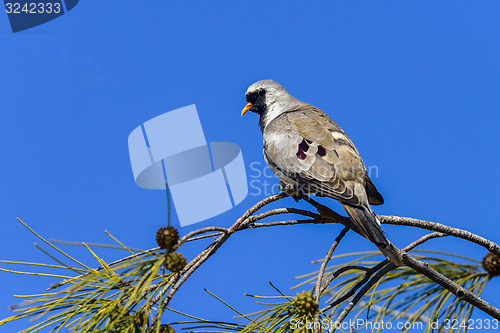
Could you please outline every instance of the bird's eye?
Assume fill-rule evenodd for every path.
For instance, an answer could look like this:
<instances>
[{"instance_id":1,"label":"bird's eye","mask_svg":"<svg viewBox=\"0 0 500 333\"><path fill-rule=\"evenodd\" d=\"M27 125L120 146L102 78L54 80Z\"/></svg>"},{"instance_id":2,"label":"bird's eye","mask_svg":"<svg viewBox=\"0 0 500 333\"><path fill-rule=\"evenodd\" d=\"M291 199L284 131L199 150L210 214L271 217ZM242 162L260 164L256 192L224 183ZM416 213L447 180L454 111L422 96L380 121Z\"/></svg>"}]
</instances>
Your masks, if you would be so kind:
<instances>
[{"instance_id":1,"label":"bird's eye","mask_svg":"<svg viewBox=\"0 0 500 333\"><path fill-rule=\"evenodd\" d=\"M266 92L265 90L261 89L258 93L260 97L261 97L265 96Z\"/></svg>"},{"instance_id":2,"label":"bird's eye","mask_svg":"<svg viewBox=\"0 0 500 333\"><path fill-rule=\"evenodd\" d=\"M247 102L254 103L257 101L258 97L258 92L254 91L255 92L248 93L246 94L246 98Z\"/></svg>"}]
</instances>

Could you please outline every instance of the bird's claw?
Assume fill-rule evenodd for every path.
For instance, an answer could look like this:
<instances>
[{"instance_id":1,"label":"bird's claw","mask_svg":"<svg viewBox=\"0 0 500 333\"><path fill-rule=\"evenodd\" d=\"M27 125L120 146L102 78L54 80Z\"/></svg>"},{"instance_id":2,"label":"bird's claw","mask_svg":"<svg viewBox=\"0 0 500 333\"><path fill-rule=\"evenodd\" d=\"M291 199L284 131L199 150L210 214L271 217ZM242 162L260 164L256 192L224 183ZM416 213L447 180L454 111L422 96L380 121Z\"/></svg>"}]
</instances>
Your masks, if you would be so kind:
<instances>
[{"instance_id":1,"label":"bird's claw","mask_svg":"<svg viewBox=\"0 0 500 333\"><path fill-rule=\"evenodd\" d=\"M280 190L291 196L297 195L297 194L296 190L294 186L290 184L286 184L282 182L280 182L279 186Z\"/></svg>"},{"instance_id":2,"label":"bird's claw","mask_svg":"<svg viewBox=\"0 0 500 333\"><path fill-rule=\"evenodd\" d=\"M286 194L290 196L297 202L301 199L302 199L304 195L300 193L294 185L290 184L286 184L282 182L281 181L279 187L281 191L285 192Z\"/></svg>"}]
</instances>

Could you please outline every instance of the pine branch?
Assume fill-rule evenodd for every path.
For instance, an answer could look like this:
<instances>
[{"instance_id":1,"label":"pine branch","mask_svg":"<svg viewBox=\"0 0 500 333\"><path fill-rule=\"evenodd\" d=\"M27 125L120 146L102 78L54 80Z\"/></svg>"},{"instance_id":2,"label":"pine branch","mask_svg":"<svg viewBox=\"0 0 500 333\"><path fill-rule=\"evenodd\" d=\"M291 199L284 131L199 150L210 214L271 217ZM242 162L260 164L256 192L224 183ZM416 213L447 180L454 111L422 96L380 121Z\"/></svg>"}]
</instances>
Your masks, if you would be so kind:
<instances>
[{"instance_id":1,"label":"pine branch","mask_svg":"<svg viewBox=\"0 0 500 333\"><path fill-rule=\"evenodd\" d=\"M207 238L216 238L208 247L193 259L178 273L171 273L166 279L154 284L144 285L144 292L151 295L147 300L144 313L150 312L153 322L148 327L149 332L155 331L159 324L163 314L163 309L167 309L169 303L176 293L188 278L222 246L234 233L244 230L266 227L302 224L318 224L337 223L342 224L344 228L330 247L321 264L314 287L314 296L318 305L321 297L333 281L343 273L355 270L364 271L364 277L357 282L343 295L323 308L319 308L314 315L314 323L319 323L320 317L329 310L351 299L336 320L338 324L342 322L365 294L388 273L398 267L386 260L370 268L358 265L348 265L337 269L325 279L325 269L335 250L349 229L359 232L349 219L339 214L309 197L302 198L316 208L318 213L296 208L279 208L256 214L263 207L278 200L288 197L287 193L280 193L263 199L245 212L231 227L227 228L213 226L199 229L189 233L181 238L175 248L179 247L186 243ZM491 241L467 231L438 223L410 218L393 216L378 216L381 223L404 226L409 226L434 231L411 243L401 251L401 257L406 265L421 274L448 290L460 299L485 312L495 318L500 320L500 310L437 271L424 262L420 261L407 252L433 238L450 236L466 240L484 247L494 254L500 255L500 246ZM154 254L160 248L153 248L107 264L102 261L102 265L95 269L88 268L88 272L52 285L49 290L62 286L68 283L75 283L102 270L114 274L113 267L123 267L124 263L136 260L142 256ZM308 219L301 219L267 222L259 222L267 217L276 216L285 214L294 214L306 217ZM281 311L286 308L286 304L280 307ZM157 311L153 319L153 310Z\"/></svg>"},{"instance_id":2,"label":"pine branch","mask_svg":"<svg viewBox=\"0 0 500 333\"><path fill-rule=\"evenodd\" d=\"M458 298L470 304L488 314L494 318L500 320L500 310L482 299L466 289L457 284L445 276L436 271L426 263L416 259L407 253L403 254L404 263L418 272L426 276L433 281L450 291Z\"/></svg>"}]
</instances>

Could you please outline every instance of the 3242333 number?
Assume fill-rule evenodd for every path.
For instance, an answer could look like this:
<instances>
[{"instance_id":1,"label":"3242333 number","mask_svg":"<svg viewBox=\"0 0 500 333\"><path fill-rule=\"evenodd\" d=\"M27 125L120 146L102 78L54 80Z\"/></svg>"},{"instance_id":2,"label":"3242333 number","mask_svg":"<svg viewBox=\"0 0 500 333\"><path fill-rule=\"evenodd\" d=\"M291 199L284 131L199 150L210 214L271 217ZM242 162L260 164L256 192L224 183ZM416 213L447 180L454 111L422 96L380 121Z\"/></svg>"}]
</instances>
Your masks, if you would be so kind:
<instances>
[{"instance_id":1,"label":"3242333 number","mask_svg":"<svg viewBox=\"0 0 500 333\"><path fill-rule=\"evenodd\" d=\"M22 6L21 3L5 3L7 14L19 14L23 13L30 14L49 14L54 13L56 14L61 13L61 3L42 3L26 3Z\"/></svg>"}]
</instances>

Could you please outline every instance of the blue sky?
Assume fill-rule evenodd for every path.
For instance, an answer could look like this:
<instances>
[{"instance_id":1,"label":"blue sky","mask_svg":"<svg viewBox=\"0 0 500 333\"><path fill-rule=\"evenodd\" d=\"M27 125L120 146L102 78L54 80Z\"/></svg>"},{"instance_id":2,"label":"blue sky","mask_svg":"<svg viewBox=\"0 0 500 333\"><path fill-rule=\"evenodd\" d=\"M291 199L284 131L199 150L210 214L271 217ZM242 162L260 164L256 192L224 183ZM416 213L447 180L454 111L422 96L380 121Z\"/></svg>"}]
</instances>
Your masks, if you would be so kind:
<instances>
[{"instance_id":1,"label":"blue sky","mask_svg":"<svg viewBox=\"0 0 500 333\"><path fill-rule=\"evenodd\" d=\"M48 261L32 244L37 240L15 220L18 216L47 238L92 242L112 242L104 233L106 229L127 245L146 249L154 246L154 232L166 222L165 192L141 189L135 185L128 156L127 136L139 124L165 112L196 103L207 140L235 142L241 147L249 176L255 175L249 164L263 165L261 136L254 113L240 118L246 88L257 80L271 78L281 83L293 96L322 108L350 135L368 166L376 167L378 174L373 180L385 198L385 205L374 208L377 213L406 216L431 220L470 230L498 242L500 237L497 212L500 182L496 170L499 163L500 81L499 3L451 1L415 2L315 2L289 1L133 2L81 1L70 13L34 29L12 35L6 14L0 15L0 36L2 47L0 70L1 146L0 259ZM268 284L269 280L290 295L295 276L318 269L309 261L323 257L341 227L337 225L317 226L311 225L247 231L234 236L185 284L171 305L176 309L210 319L229 319L234 314L203 291L205 287L245 313L260 308L251 300L242 294L275 294ZM54 280L0 274L0 317L8 316L7 305L17 302L11 295L40 292ZM264 195L249 195L240 205L218 217L181 229L181 235L208 224L227 226ZM433 240L426 248L445 250L481 259L486 250L459 240ZM409 228L383 227L395 245L404 246L423 233ZM358 236L350 233L338 249L339 253L376 248ZM499 307L498 281L493 281L484 294L486 299ZM180 249L190 259L207 244L201 242ZM77 248L67 249L90 265L96 265L92 258ZM29 324L22 322L0 327L0 332L14 332ZM307 207L288 198L273 206ZM119 257L120 253L103 250L102 254L108 261Z\"/></svg>"}]
</instances>

